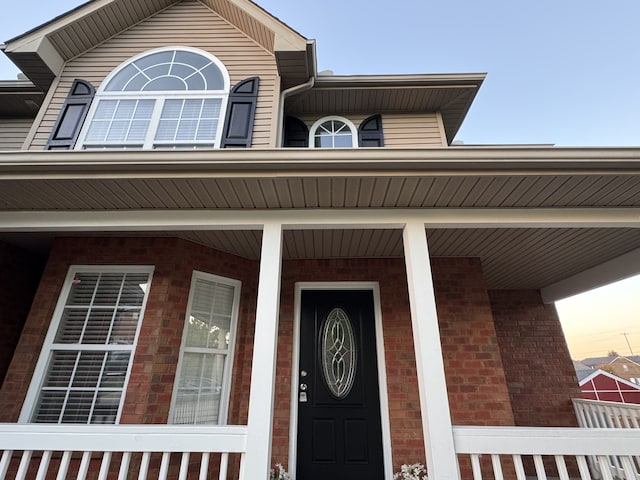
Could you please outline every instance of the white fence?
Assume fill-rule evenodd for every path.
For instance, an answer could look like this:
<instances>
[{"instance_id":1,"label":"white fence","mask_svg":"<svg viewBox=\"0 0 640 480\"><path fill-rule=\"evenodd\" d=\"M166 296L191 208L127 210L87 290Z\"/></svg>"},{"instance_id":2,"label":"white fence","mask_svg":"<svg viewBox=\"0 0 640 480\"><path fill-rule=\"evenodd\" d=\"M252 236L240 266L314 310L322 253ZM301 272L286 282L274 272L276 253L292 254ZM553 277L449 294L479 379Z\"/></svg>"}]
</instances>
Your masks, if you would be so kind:
<instances>
[{"instance_id":1,"label":"white fence","mask_svg":"<svg viewBox=\"0 0 640 480\"><path fill-rule=\"evenodd\" d=\"M148 425L110 425L90 426L66 425L0 424L0 449L3 453L0 462L0 479L36 479L97 478L102 480L116 476L120 480L131 478L146 479L186 478L208 479L213 475L226 480L230 454L238 454L240 459L246 450L247 427L241 426L217 426L213 427Z\"/></svg>"},{"instance_id":2,"label":"white fence","mask_svg":"<svg viewBox=\"0 0 640 480\"><path fill-rule=\"evenodd\" d=\"M615 402L608 402L578 399L574 399L573 403L580 426L586 428L640 428L640 405L632 404L626 404Z\"/></svg>"},{"instance_id":3,"label":"white fence","mask_svg":"<svg viewBox=\"0 0 640 480\"><path fill-rule=\"evenodd\" d=\"M489 479L502 480L506 477L521 480L557 478L567 480L571 478L615 480L640 480L640 429L546 428L497 427L454 427L454 440L463 478L467 476L465 470L471 470L470 475L476 480ZM617 465L610 463L613 456L619 461Z\"/></svg>"}]
</instances>

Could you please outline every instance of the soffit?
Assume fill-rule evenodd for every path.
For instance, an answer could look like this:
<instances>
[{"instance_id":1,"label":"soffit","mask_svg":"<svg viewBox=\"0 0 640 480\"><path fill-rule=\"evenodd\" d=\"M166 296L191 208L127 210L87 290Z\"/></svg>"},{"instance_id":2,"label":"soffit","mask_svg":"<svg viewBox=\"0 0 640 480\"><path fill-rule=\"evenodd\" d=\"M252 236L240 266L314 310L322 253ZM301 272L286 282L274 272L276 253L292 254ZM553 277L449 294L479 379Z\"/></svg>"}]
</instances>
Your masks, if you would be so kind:
<instances>
[{"instance_id":1,"label":"soffit","mask_svg":"<svg viewBox=\"0 0 640 480\"><path fill-rule=\"evenodd\" d=\"M50 45L63 61L76 57L115 35L182 0L138 0L134 2L127 0L96 0L87 3L21 36L8 41L5 52L12 60L34 83L43 89L48 88L56 74L48 65L47 50L42 47L43 44ZM198 0L212 9L255 41L269 51L274 51L277 37L282 48L305 53L307 40L252 2L245 0Z\"/></svg>"},{"instance_id":2,"label":"soffit","mask_svg":"<svg viewBox=\"0 0 640 480\"><path fill-rule=\"evenodd\" d=\"M36 115L44 98L44 94L35 88L31 82L19 81L0 81L0 118L34 118Z\"/></svg>"},{"instance_id":3,"label":"soffit","mask_svg":"<svg viewBox=\"0 0 640 480\"><path fill-rule=\"evenodd\" d=\"M396 209L403 208L478 209L510 209L571 208L575 209L640 208L640 149L450 148L429 150L390 150L384 149L332 151L285 150L206 152L181 152L179 161L172 152L30 152L0 153L0 211L84 211L226 209L260 211L270 209ZM482 261L489 288L542 288L640 247L640 228L518 228L450 228L445 225L427 230L431 256L479 257ZM402 238L399 230L296 230L284 232L284 258L383 257L402 257ZM254 231L188 231L163 232L249 258L259 258L261 233ZM123 234L157 235L159 232L128 232Z\"/></svg>"}]
</instances>

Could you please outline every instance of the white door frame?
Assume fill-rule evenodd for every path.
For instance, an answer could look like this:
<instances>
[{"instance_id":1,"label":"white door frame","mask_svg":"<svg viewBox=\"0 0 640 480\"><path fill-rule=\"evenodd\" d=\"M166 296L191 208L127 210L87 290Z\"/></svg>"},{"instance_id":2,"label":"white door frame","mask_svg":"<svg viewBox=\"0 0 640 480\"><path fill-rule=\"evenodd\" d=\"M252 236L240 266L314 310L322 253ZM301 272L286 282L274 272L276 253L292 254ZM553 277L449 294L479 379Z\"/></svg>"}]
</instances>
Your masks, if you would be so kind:
<instances>
[{"instance_id":1,"label":"white door frame","mask_svg":"<svg viewBox=\"0 0 640 480\"><path fill-rule=\"evenodd\" d=\"M348 281L344 282L296 282L295 287L294 312L294 321L291 388L291 401L289 439L289 461L288 470L293 480L295 480L297 455L298 396L298 382L300 338L301 294L302 290L371 290L373 295L375 324L380 408L383 450L384 477L389 480L393 477L389 408L382 320L379 286L378 282L357 282Z\"/></svg>"}]
</instances>

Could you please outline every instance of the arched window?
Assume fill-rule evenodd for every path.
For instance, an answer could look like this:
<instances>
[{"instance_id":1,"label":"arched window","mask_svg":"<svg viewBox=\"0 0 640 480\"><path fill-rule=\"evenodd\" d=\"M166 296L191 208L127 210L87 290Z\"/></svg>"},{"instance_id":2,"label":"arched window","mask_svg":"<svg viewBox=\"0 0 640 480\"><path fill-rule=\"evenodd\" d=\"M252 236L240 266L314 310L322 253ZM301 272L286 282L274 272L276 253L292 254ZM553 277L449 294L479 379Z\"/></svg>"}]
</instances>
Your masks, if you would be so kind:
<instances>
[{"instance_id":1,"label":"arched window","mask_svg":"<svg viewBox=\"0 0 640 480\"><path fill-rule=\"evenodd\" d=\"M170 47L144 53L129 60L111 73L105 80L97 93L77 147L83 149L138 149L219 148L229 92L229 76L223 64L216 57L197 49L182 47Z\"/></svg>"},{"instance_id":2,"label":"arched window","mask_svg":"<svg viewBox=\"0 0 640 480\"><path fill-rule=\"evenodd\" d=\"M358 146L356 129L353 123L347 119L342 117L333 116L322 118L314 123L310 130L309 137L309 146L312 148L350 148Z\"/></svg>"}]
</instances>

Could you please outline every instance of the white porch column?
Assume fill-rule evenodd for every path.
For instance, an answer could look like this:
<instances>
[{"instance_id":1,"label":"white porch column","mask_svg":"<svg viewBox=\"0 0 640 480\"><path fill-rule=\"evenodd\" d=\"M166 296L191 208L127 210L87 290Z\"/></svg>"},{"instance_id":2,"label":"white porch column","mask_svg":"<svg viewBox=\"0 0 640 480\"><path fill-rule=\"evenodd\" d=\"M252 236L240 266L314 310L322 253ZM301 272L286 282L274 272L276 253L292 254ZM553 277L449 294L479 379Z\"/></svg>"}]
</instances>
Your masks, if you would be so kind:
<instances>
[{"instance_id":1,"label":"white porch column","mask_svg":"<svg viewBox=\"0 0 640 480\"><path fill-rule=\"evenodd\" d=\"M257 298L256 319L249 400L247 450L241 465L240 480L267 480L270 466L276 360L281 273L282 245L282 225L278 223L264 224Z\"/></svg>"},{"instance_id":2,"label":"white porch column","mask_svg":"<svg viewBox=\"0 0 640 480\"><path fill-rule=\"evenodd\" d=\"M429 478L440 480L459 480L460 475L454 447L451 419L444 372L444 368L429 255L425 227L423 222L412 222L405 225L403 236L407 277L417 369L426 458Z\"/></svg>"}]
</instances>

